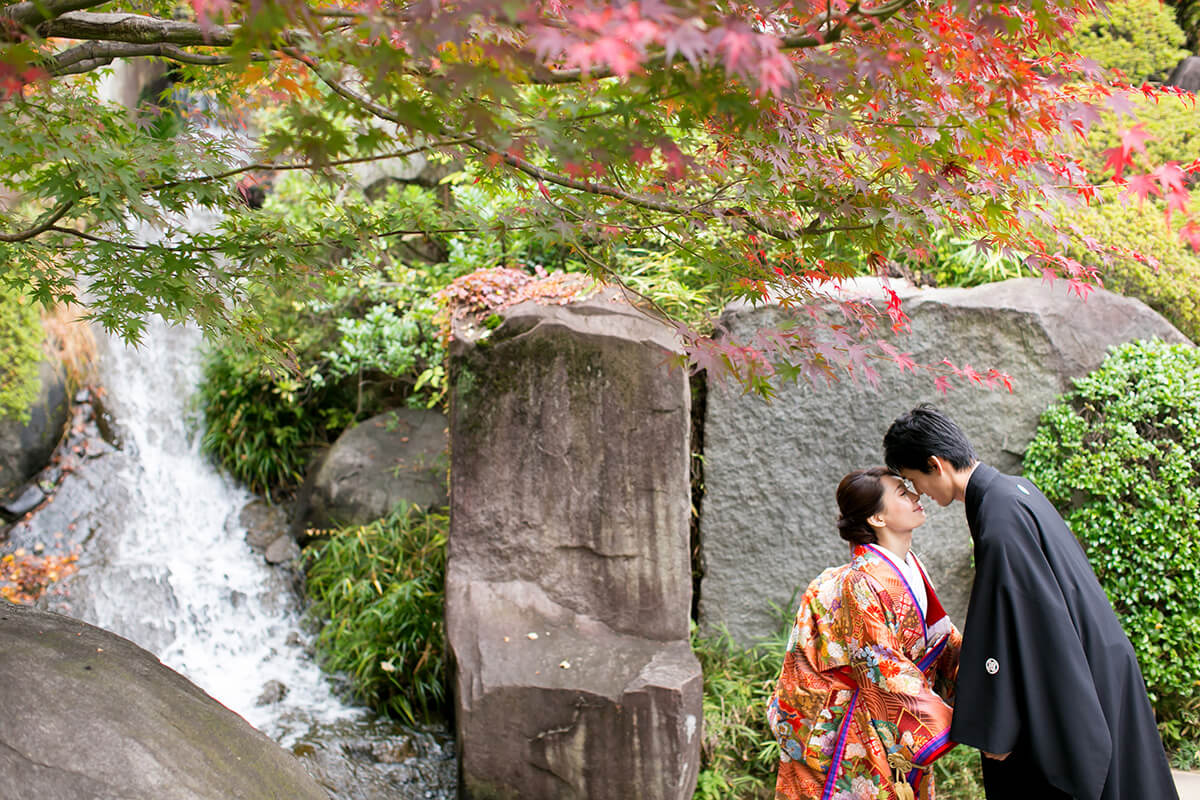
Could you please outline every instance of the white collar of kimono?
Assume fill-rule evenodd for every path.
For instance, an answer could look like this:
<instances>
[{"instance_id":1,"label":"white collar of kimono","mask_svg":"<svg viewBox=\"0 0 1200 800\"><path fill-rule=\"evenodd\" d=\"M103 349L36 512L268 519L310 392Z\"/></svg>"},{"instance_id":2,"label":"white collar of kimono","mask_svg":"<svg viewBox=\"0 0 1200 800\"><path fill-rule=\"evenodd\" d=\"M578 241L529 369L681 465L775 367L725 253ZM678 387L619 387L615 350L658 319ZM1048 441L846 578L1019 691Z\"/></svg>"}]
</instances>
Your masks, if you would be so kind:
<instances>
[{"instance_id":1,"label":"white collar of kimono","mask_svg":"<svg viewBox=\"0 0 1200 800\"><path fill-rule=\"evenodd\" d=\"M928 611L928 598L922 571L917 562L916 558L910 550L902 561L899 556L881 544L875 543L873 549L892 563L904 577L923 615Z\"/></svg>"}]
</instances>

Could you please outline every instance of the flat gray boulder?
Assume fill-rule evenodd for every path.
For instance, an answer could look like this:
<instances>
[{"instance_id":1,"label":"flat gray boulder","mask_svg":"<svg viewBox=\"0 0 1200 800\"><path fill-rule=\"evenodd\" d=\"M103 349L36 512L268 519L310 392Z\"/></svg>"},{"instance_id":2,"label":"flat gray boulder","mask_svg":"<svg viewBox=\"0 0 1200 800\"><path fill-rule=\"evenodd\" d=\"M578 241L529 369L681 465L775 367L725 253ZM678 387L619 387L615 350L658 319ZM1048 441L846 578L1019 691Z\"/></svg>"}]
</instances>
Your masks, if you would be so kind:
<instances>
[{"instance_id":1,"label":"flat gray boulder","mask_svg":"<svg viewBox=\"0 0 1200 800\"><path fill-rule=\"evenodd\" d=\"M161 664L153 654L114 634L73 619L0 601L0 748L0 798L36 797L40 800L312 800L328 800L328 794L311 779L298 760L182 676Z\"/></svg>"},{"instance_id":2,"label":"flat gray boulder","mask_svg":"<svg viewBox=\"0 0 1200 800\"><path fill-rule=\"evenodd\" d=\"M1111 345L1155 336L1170 341L1187 341L1171 324L1139 301L1098 289L1085 302L1069 295L1064 281L1050 289L1038 279L1020 279L968 289L919 289L893 282L911 319L912 334L895 341L918 362L937 363L944 358L985 371L992 366L1012 375L1013 393L966 387L960 382L945 397L936 391L933 376L881 365L878 391L846 379L830 386L785 385L771 404L742 393L739 386L710 381L705 420L704 496L701 513L703 572L699 604L702 629L710 632L723 625L743 644L774 632L781 623L769 606L777 603L790 618L793 590L802 589L825 567L848 561L848 545L837 536L835 490L841 476L853 469L882 463L882 438L891 421L920 402L932 402L961 424L983 460L1007 473L1020 474L1023 455L1044 409L1077 378L1097 368ZM971 546L961 503L942 509L926 501L929 521L915 532L914 549L928 567L940 597L956 624L963 624L972 577ZM731 307L721 320L740 342L785 322L779 307ZM858 282L856 290L869 296L879 293L878 282Z\"/></svg>"},{"instance_id":3,"label":"flat gray boulder","mask_svg":"<svg viewBox=\"0 0 1200 800\"><path fill-rule=\"evenodd\" d=\"M319 528L340 525L364 524L385 516L401 501L426 508L444 506L448 503L447 474L447 420L442 412L420 409L395 409L368 419L341 434L320 464L311 483L306 518L310 526Z\"/></svg>"},{"instance_id":4,"label":"flat gray boulder","mask_svg":"<svg viewBox=\"0 0 1200 800\"><path fill-rule=\"evenodd\" d=\"M29 420L0 419L0 498L14 491L47 464L65 428L68 418L68 406L65 381L55 362L44 360L40 367L39 376L40 386L37 398L29 410Z\"/></svg>"}]
</instances>

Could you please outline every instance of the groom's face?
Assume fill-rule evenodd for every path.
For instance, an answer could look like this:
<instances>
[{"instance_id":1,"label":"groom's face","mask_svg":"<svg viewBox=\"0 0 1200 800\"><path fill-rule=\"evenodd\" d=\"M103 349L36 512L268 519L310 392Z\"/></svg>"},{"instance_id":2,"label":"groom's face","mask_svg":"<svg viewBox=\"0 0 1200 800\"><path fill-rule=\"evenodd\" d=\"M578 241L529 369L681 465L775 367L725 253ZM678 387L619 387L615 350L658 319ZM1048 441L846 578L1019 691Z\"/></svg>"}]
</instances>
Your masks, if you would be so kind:
<instances>
[{"instance_id":1,"label":"groom's face","mask_svg":"<svg viewBox=\"0 0 1200 800\"><path fill-rule=\"evenodd\" d=\"M942 507L949 506L954 498L954 489L953 484L947 471L941 468L940 462L935 462L930 472L923 472L913 469L900 469L900 475L909 482L917 493L928 497Z\"/></svg>"}]
</instances>

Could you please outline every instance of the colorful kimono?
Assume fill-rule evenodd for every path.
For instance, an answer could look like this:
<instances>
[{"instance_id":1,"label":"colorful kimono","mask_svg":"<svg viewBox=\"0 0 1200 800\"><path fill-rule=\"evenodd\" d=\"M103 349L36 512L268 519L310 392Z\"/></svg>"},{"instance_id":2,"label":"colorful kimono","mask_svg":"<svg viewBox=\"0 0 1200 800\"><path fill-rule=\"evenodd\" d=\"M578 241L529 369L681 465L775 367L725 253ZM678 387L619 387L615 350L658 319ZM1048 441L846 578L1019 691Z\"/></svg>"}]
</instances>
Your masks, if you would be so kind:
<instances>
[{"instance_id":1,"label":"colorful kimono","mask_svg":"<svg viewBox=\"0 0 1200 800\"><path fill-rule=\"evenodd\" d=\"M961 636L939 602L923 566L917 561L927 594L927 614L922 612L902 572L873 544L854 546L850 564L826 570L809 586L799 607L780 676L768 709L768 720L782 748L776 791L776 800L898 800L897 780L906 781L921 800L935 798L929 766L953 746L948 737Z\"/></svg>"}]
</instances>

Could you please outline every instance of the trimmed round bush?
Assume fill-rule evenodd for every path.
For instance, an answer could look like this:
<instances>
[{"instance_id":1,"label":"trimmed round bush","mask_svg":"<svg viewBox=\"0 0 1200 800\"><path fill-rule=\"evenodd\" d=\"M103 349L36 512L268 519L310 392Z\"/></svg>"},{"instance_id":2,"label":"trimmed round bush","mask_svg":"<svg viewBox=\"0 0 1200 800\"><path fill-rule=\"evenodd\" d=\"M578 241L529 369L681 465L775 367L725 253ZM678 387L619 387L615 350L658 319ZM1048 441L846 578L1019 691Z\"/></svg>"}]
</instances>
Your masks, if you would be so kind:
<instances>
[{"instance_id":1,"label":"trimmed round bush","mask_svg":"<svg viewBox=\"0 0 1200 800\"><path fill-rule=\"evenodd\" d=\"M1190 345L1171 345L1155 340L1115 347L1097 371L1074 382L1074 388L1046 411L1025 456L1025 473L1055 504L1085 548L1092 565L1134 647L1168 747L1195 736L1197 679L1200 674L1200 351Z\"/></svg>"},{"instance_id":2,"label":"trimmed round bush","mask_svg":"<svg viewBox=\"0 0 1200 800\"><path fill-rule=\"evenodd\" d=\"M1073 34L1066 39L1062 49L1077 52L1107 68L1120 70L1133 83L1164 80L1182 58L1191 54L1183 48L1186 37L1176 21L1174 11L1158 0L1127 0L1108 4L1106 12L1081 19Z\"/></svg>"},{"instance_id":3,"label":"trimmed round bush","mask_svg":"<svg viewBox=\"0 0 1200 800\"><path fill-rule=\"evenodd\" d=\"M1079 246L1071 248L1071 254L1083 261L1098 265L1105 288L1140 300L1162 315L1192 341L1200 341L1200 257L1179 238L1178 230L1169 228L1160 202L1148 200L1142 208L1137 203L1111 202L1071 210L1061 214L1060 223L1075 230L1079 236L1092 236L1105 245L1136 252L1156 260L1157 264L1142 263L1123 255L1112 255L1106 263L1099 263L1098 257Z\"/></svg>"}]
</instances>

